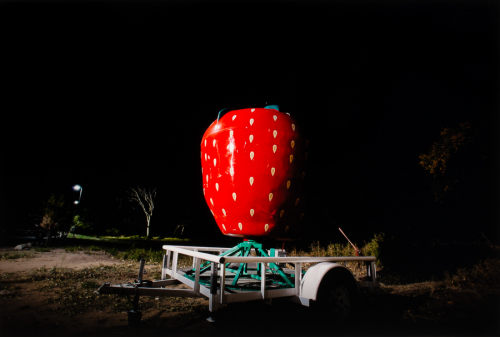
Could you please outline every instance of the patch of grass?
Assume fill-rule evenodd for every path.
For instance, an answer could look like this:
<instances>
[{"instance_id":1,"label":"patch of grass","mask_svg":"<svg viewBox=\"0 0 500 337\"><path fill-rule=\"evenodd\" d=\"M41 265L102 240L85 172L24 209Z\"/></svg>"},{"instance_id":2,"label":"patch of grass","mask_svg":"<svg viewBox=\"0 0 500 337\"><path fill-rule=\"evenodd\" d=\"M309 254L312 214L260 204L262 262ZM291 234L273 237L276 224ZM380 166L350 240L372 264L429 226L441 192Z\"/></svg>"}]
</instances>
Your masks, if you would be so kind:
<instances>
[{"instance_id":1,"label":"patch of grass","mask_svg":"<svg viewBox=\"0 0 500 337\"><path fill-rule=\"evenodd\" d=\"M149 250L138 248L134 248L123 252L118 252L115 257L125 260L131 260L138 261L142 258L148 263L159 263L163 261L164 250L155 250L149 249Z\"/></svg>"},{"instance_id":2,"label":"patch of grass","mask_svg":"<svg viewBox=\"0 0 500 337\"><path fill-rule=\"evenodd\" d=\"M95 293L96 289L104 282L110 282L114 284L121 284L134 281L137 276L138 262L109 266L98 266L75 270L67 268L48 268L44 267L32 270L26 275L11 273L0 275L0 296L7 297L17 296L17 288L16 283L33 283L37 285L36 291L48 293L46 303L58 305L53 310L59 314L70 316L92 311L127 312L132 308L132 296L108 295ZM157 301L154 297L142 296L139 302L139 310L144 311L150 309L160 309L168 311L191 311L206 308L203 304L194 299L188 298L168 298L160 297ZM149 275L160 275L161 271L160 266L148 267L147 270Z\"/></svg>"},{"instance_id":3,"label":"patch of grass","mask_svg":"<svg viewBox=\"0 0 500 337\"><path fill-rule=\"evenodd\" d=\"M13 286L9 286L4 284L0 284L0 298L3 297L16 297L18 294L17 290L21 289L20 288L20 287Z\"/></svg>"},{"instance_id":4,"label":"patch of grass","mask_svg":"<svg viewBox=\"0 0 500 337\"><path fill-rule=\"evenodd\" d=\"M87 235L77 234L71 234L67 237L82 239L94 239L92 240L99 239L95 236Z\"/></svg>"},{"instance_id":5,"label":"patch of grass","mask_svg":"<svg viewBox=\"0 0 500 337\"><path fill-rule=\"evenodd\" d=\"M5 252L0 255L0 260L12 260L22 258L31 258L34 256L33 252L29 251L25 251L27 252Z\"/></svg>"},{"instance_id":6,"label":"patch of grass","mask_svg":"<svg viewBox=\"0 0 500 337\"><path fill-rule=\"evenodd\" d=\"M51 248L47 247L34 247L32 250L36 252L50 252L51 250Z\"/></svg>"},{"instance_id":7,"label":"patch of grass","mask_svg":"<svg viewBox=\"0 0 500 337\"><path fill-rule=\"evenodd\" d=\"M66 252L74 252L81 251L87 254L92 254L98 252L103 251L118 259L125 260L139 261L141 258L145 258L146 263L161 263L163 260L164 250L160 249L158 250L138 248L132 248L124 250L118 250L117 248L113 248L95 245L89 246L69 246L65 247Z\"/></svg>"},{"instance_id":8,"label":"patch of grass","mask_svg":"<svg viewBox=\"0 0 500 337\"><path fill-rule=\"evenodd\" d=\"M187 242L192 241L188 238L166 237L152 237L148 238L147 236L136 235L130 236L119 235L121 236L102 236L101 238L108 240L115 241L127 241L125 240L134 241L148 241L169 242Z\"/></svg>"},{"instance_id":9,"label":"patch of grass","mask_svg":"<svg viewBox=\"0 0 500 337\"><path fill-rule=\"evenodd\" d=\"M90 281L86 281L82 282L80 286L84 289L97 289L99 286L99 284L92 280Z\"/></svg>"},{"instance_id":10,"label":"patch of grass","mask_svg":"<svg viewBox=\"0 0 500 337\"><path fill-rule=\"evenodd\" d=\"M500 287L500 259L488 259L484 261L481 261L475 265L467 268L459 268L453 272L445 271L445 284L449 287L464 289L485 287L483 288Z\"/></svg>"},{"instance_id":11,"label":"patch of grass","mask_svg":"<svg viewBox=\"0 0 500 337\"><path fill-rule=\"evenodd\" d=\"M99 266L77 270L66 268L46 268L44 267L33 270L26 276L11 280L13 282L35 282L39 285L38 291L50 293L55 293L48 298L47 303L53 303L58 304L56 311L66 314L73 315L81 313L85 311L102 311L113 307L116 300L112 295L101 295L94 293L100 284L99 280L114 281L122 284L124 279L133 280L137 275L138 263L134 264L107 266Z\"/></svg>"},{"instance_id":12,"label":"patch of grass","mask_svg":"<svg viewBox=\"0 0 500 337\"><path fill-rule=\"evenodd\" d=\"M81 251L79 250L83 251L83 248L80 246L68 246L64 247L65 251L68 252L72 252Z\"/></svg>"},{"instance_id":13,"label":"patch of grass","mask_svg":"<svg viewBox=\"0 0 500 337\"><path fill-rule=\"evenodd\" d=\"M103 251L112 255L115 256L119 253L118 249L95 245L85 246L78 245L80 246L68 246L64 247L65 251L68 252L76 252L80 251L85 253L98 252Z\"/></svg>"}]
</instances>

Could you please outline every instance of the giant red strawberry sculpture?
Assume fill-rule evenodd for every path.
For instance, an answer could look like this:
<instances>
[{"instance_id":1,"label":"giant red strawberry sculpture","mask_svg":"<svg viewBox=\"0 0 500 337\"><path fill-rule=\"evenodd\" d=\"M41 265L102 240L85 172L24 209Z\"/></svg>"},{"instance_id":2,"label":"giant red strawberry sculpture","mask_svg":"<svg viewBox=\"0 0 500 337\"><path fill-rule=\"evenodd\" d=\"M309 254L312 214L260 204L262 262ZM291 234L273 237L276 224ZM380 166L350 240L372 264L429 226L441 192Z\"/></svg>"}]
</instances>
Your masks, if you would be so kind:
<instances>
[{"instance_id":1,"label":"giant red strawberry sculpture","mask_svg":"<svg viewBox=\"0 0 500 337\"><path fill-rule=\"evenodd\" d=\"M299 221L303 215L301 208L302 204L301 191L305 175L303 168L307 155L305 151L306 141L301 137L299 127L289 114L279 112L277 105L264 108L253 108L230 111L212 123L203 136L201 144L201 154L203 181L203 192L207 203L222 233L226 235L250 238L255 237L293 238L297 236Z\"/></svg>"}]
</instances>

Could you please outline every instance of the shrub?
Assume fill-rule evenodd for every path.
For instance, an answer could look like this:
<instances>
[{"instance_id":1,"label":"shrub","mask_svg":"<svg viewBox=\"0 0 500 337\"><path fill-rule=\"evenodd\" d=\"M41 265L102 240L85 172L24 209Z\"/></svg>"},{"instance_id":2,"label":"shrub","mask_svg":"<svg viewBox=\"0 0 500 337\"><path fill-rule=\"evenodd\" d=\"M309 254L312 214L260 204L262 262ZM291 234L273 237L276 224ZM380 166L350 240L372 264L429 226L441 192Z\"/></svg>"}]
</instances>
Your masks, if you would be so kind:
<instances>
[{"instance_id":1,"label":"shrub","mask_svg":"<svg viewBox=\"0 0 500 337\"><path fill-rule=\"evenodd\" d=\"M383 265L383 261L381 261L380 256L380 246L383 242L385 237L385 233L378 233L380 234L375 234L374 238L369 242L365 244L362 248L363 255L368 256L374 256L377 258L376 263L377 267L382 267Z\"/></svg>"},{"instance_id":2,"label":"shrub","mask_svg":"<svg viewBox=\"0 0 500 337\"><path fill-rule=\"evenodd\" d=\"M85 289L95 289L99 287L99 284L92 280L88 281L85 281L81 283L81 287Z\"/></svg>"},{"instance_id":3,"label":"shrub","mask_svg":"<svg viewBox=\"0 0 500 337\"><path fill-rule=\"evenodd\" d=\"M107 236L118 237L120 236L120 231L118 229L114 228L106 230L106 234Z\"/></svg>"}]
</instances>

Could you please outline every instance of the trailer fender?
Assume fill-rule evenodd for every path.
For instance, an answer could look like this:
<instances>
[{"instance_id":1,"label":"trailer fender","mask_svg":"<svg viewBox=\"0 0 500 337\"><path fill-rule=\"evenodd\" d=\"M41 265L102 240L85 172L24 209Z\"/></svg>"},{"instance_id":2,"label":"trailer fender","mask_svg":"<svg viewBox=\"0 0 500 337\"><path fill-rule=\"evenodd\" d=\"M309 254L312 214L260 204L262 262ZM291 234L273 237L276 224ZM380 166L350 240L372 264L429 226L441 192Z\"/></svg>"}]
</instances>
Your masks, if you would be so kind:
<instances>
[{"instance_id":1,"label":"trailer fender","mask_svg":"<svg viewBox=\"0 0 500 337\"><path fill-rule=\"evenodd\" d=\"M357 289L356 279L355 278L350 270L341 264L328 262L322 262L308 269L301 282L301 297L316 301L317 299L318 291L321 284L326 275L333 278L337 278L341 281L350 283L346 286L352 287L353 285Z\"/></svg>"}]
</instances>

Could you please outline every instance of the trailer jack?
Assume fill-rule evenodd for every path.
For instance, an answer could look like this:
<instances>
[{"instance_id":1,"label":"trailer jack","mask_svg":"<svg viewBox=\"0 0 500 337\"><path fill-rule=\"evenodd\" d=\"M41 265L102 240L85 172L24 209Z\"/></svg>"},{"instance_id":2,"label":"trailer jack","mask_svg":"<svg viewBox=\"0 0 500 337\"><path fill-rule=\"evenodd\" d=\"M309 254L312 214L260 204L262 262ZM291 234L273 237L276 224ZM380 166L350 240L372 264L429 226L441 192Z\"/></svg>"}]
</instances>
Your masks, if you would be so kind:
<instances>
[{"instance_id":1,"label":"trailer jack","mask_svg":"<svg viewBox=\"0 0 500 337\"><path fill-rule=\"evenodd\" d=\"M133 306L133 307L128 313L128 320L129 326L139 326L141 322L142 314L142 312L138 310L139 294L137 287L136 286L133 302L132 300Z\"/></svg>"}]
</instances>

